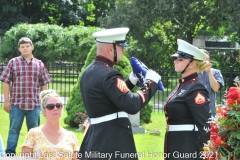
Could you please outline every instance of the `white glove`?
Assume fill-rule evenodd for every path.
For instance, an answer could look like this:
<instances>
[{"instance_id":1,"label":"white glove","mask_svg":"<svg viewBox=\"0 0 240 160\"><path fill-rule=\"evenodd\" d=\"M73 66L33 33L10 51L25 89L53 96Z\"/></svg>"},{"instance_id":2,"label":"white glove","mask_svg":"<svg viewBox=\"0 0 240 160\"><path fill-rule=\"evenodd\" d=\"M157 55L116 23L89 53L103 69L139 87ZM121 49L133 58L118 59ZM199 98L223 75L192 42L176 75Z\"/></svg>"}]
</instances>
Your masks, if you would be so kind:
<instances>
[{"instance_id":1,"label":"white glove","mask_svg":"<svg viewBox=\"0 0 240 160\"><path fill-rule=\"evenodd\" d=\"M158 83L161 79L161 76L157 73L154 71L150 69L149 69L146 74L145 79L147 80L151 80L157 83L158 85Z\"/></svg>"},{"instance_id":2,"label":"white glove","mask_svg":"<svg viewBox=\"0 0 240 160\"><path fill-rule=\"evenodd\" d=\"M137 83L139 79L135 76L133 72L131 72L129 76L129 79L133 85L137 85L135 84Z\"/></svg>"}]
</instances>

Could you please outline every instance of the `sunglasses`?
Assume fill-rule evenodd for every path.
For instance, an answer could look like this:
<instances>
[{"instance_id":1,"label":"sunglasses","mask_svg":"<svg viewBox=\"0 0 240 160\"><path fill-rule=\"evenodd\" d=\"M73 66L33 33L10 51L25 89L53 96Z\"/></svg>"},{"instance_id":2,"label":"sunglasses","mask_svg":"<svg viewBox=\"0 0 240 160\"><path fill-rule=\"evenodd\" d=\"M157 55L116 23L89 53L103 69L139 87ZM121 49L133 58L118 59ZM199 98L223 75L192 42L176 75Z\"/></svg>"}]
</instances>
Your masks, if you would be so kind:
<instances>
[{"instance_id":1,"label":"sunglasses","mask_svg":"<svg viewBox=\"0 0 240 160\"><path fill-rule=\"evenodd\" d=\"M49 110L53 110L56 105L57 110L58 109L61 109L63 105L61 104L63 103L58 103L54 104L49 104L45 107Z\"/></svg>"}]
</instances>

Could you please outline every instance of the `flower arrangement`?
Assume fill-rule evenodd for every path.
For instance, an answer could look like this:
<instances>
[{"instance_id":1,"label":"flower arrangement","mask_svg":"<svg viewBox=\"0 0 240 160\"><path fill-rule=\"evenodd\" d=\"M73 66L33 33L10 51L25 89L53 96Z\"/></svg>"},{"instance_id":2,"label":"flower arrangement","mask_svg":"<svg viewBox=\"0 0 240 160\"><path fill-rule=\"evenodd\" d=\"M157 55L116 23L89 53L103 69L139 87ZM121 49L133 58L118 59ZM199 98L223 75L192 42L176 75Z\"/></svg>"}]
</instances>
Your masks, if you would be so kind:
<instances>
[{"instance_id":1,"label":"flower arrangement","mask_svg":"<svg viewBox=\"0 0 240 160\"><path fill-rule=\"evenodd\" d=\"M236 77L234 81L236 82L234 84L238 87L230 87L225 96L226 97L225 104L217 108L217 113L216 118L213 119L209 122L211 126L210 140L204 146L205 159L210 160L236 160L240 159L240 82L238 77Z\"/></svg>"}]
</instances>

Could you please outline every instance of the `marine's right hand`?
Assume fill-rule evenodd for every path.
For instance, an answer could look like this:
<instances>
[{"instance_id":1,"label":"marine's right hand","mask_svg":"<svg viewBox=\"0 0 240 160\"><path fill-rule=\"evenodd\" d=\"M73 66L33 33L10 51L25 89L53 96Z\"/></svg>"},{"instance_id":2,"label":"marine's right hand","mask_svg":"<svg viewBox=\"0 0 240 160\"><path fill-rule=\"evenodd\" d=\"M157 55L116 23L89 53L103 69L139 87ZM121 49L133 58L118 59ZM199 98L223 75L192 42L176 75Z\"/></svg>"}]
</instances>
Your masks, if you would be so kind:
<instances>
[{"instance_id":1,"label":"marine's right hand","mask_svg":"<svg viewBox=\"0 0 240 160\"><path fill-rule=\"evenodd\" d=\"M160 90L163 91L164 91L164 87L161 81L161 76L157 73L154 71L150 69L149 69L146 74L145 79L154 81L154 82L158 84Z\"/></svg>"},{"instance_id":2,"label":"marine's right hand","mask_svg":"<svg viewBox=\"0 0 240 160\"><path fill-rule=\"evenodd\" d=\"M151 80L157 83L159 87L160 90L163 91L164 91L164 87L161 81L161 76L156 73L155 71L151 70L149 70L147 66L142 62L138 59L134 57L131 57L130 62L131 66L133 70L134 75L136 75L138 79L138 81L136 85L139 87L142 87L145 82L146 79L150 79ZM148 73L148 77L146 78L146 77Z\"/></svg>"},{"instance_id":3,"label":"marine's right hand","mask_svg":"<svg viewBox=\"0 0 240 160\"><path fill-rule=\"evenodd\" d=\"M4 103L4 110L8 113L10 113L11 107L11 105L9 101L5 102Z\"/></svg>"}]
</instances>

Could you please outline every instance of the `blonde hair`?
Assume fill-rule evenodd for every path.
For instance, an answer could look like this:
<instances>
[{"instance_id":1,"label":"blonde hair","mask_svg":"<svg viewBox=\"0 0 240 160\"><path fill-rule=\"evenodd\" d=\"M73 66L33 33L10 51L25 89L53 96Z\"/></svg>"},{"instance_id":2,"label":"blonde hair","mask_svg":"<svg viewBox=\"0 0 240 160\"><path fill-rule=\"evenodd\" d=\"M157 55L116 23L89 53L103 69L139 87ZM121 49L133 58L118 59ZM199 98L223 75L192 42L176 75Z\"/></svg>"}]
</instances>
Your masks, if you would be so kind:
<instances>
[{"instance_id":1,"label":"blonde hair","mask_svg":"<svg viewBox=\"0 0 240 160\"><path fill-rule=\"evenodd\" d=\"M61 101L61 98L60 97L55 90L52 90L48 89L50 90L45 90L41 91L39 96L41 103L41 108L44 109L46 108L46 103L49 98L56 97Z\"/></svg>"},{"instance_id":2,"label":"blonde hair","mask_svg":"<svg viewBox=\"0 0 240 160\"><path fill-rule=\"evenodd\" d=\"M202 71L210 65L210 62L206 61L197 61L196 59L196 65L198 69L198 71Z\"/></svg>"}]
</instances>

